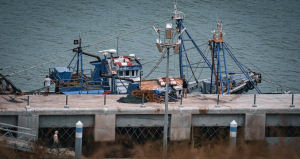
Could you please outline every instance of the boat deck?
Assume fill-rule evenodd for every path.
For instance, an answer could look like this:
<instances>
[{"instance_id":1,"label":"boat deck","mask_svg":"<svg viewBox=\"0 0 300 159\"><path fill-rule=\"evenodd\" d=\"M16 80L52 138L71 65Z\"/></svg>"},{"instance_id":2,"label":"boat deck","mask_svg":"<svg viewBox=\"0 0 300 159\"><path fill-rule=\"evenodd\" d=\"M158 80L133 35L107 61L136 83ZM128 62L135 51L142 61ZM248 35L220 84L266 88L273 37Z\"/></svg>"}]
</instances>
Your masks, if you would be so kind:
<instances>
[{"instance_id":1,"label":"boat deck","mask_svg":"<svg viewBox=\"0 0 300 159\"><path fill-rule=\"evenodd\" d=\"M141 82L142 88L142 90L146 90L160 88L165 88L161 86L160 86L156 79L152 79L154 80L146 80ZM183 83L181 78L174 78L175 82L176 80L177 85L174 87L182 85L182 83Z\"/></svg>"}]
</instances>

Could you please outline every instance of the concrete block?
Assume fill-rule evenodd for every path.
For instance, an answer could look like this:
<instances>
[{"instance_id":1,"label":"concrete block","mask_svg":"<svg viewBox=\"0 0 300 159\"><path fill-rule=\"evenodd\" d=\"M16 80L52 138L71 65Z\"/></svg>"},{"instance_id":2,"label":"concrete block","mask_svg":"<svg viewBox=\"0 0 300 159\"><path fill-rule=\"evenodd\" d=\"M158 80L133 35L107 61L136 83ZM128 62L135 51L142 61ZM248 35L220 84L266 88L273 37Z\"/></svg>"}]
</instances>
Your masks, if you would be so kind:
<instances>
[{"instance_id":1,"label":"concrete block","mask_svg":"<svg viewBox=\"0 0 300 159\"><path fill-rule=\"evenodd\" d=\"M191 124L191 114L172 114L171 118L170 133L170 140L172 141L185 140L189 140L190 138L190 134L191 128L190 130Z\"/></svg>"},{"instance_id":2,"label":"concrete block","mask_svg":"<svg viewBox=\"0 0 300 159\"><path fill-rule=\"evenodd\" d=\"M163 127L164 125L164 115L150 114L133 114L119 115L120 114L116 115L116 127L129 127L127 126L134 127Z\"/></svg>"},{"instance_id":3,"label":"concrete block","mask_svg":"<svg viewBox=\"0 0 300 159\"><path fill-rule=\"evenodd\" d=\"M96 116L92 115L40 115L39 120L39 126L40 128L59 127L75 127L75 124L79 121L81 121L83 125L83 127L94 127L94 123L95 119L93 118Z\"/></svg>"},{"instance_id":4,"label":"concrete block","mask_svg":"<svg viewBox=\"0 0 300 159\"><path fill-rule=\"evenodd\" d=\"M35 115L29 114L27 115L19 115L18 118L18 126L28 128L32 129L31 130L31 132L25 131L24 131L21 129L17 130L20 131L33 134L36 135L35 138L36 141L38 139L39 123L39 115ZM31 136L23 136L26 137L26 138Z\"/></svg>"},{"instance_id":5,"label":"concrete block","mask_svg":"<svg viewBox=\"0 0 300 159\"><path fill-rule=\"evenodd\" d=\"M0 122L3 123L17 126L18 124L18 115L0 115Z\"/></svg>"},{"instance_id":6,"label":"concrete block","mask_svg":"<svg viewBox=\"0 0 300 159\"><path fill-rule=\"evenodd\" d=\"M93 134L95 135L94 138L96 142L105 141L114 141L115 139L115 122L116 118L115 114L104 115L96 114L95 115L95 125L94 129L95 133Z\"/></svg>"},{"instance_id":7,"label":"concrete block","mask_svg":"<svg viewBox=\"0 0 300 159\"><path fill-rule=\"evenodd\" d=\"M266 118L266 114L258 114L246 113L245 126L245 140L264 140L265 138L265 128Z\"/></svg>"}]
</instances>

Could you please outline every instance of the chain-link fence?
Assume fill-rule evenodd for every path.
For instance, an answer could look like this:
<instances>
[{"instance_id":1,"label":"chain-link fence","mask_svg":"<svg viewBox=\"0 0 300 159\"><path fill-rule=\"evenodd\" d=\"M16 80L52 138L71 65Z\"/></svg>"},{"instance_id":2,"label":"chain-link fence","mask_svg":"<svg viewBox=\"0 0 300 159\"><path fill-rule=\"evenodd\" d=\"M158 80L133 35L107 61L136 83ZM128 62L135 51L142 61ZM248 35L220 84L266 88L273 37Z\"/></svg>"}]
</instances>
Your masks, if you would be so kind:
<instances>
[{"instance_id":1,"label":"chain-link fence","mask_svg":"<svg viewBox=\"0 0 300 159\"><path fill-rule=\"evenodd\" d=\"M56 127L54 128L40 128L39 131L39 139L41 139L44 144L44 146L51 147L53 143L53 136L56 130L58 133L59 144L61 148L68 148L68 149L73 151L75 147L75 139L76 131L75 133L76 128L74 127ZM92 153L94 149L94 141L93 132L94 128L92 127L85 127L83 128L82 147L82 154L86 156Z\"/></svg>"},{"instance_id":2,"label":"chain-link fence","mask_svg":"<svg viewBox=\"0 0 300 159\"><path fill-rule=\"evenodd\" d=\"M300 127L298 126L269 126L265 127L265 137L300 137Z\"/></svg>"},{"instance_id":3,"label":"chain-link fence","mask_svg":"<svg viewBox=\"0 0 300 159\"><path fill-rule=\"evenodd\" d=\"M218 126L220 127L214 126L216 127L192 127L192 131L191 132L192 134L191 139L192 145L195 149L196 148L209 145L218 144L222 143L223 144L229 143L230 131L230 127L228 126ZM244 132L244 131L243 127L238 127L237 130L237 139L243 138Z\"/></svg>"},{"instance_id":4,"label":"chain-link fence","mask_svg":"<svg viewBox=\"0 0 300 159\"><path fill-rule=\"evenodd\" d=\"M162 149L163 143L163 134L164 128L162 127L116 127L116 142L121 144L125 147L128 148L132 148L134 144L144 144L147 142L151 142L155 144L157 149Z\"/></svg>"}]
</instances>

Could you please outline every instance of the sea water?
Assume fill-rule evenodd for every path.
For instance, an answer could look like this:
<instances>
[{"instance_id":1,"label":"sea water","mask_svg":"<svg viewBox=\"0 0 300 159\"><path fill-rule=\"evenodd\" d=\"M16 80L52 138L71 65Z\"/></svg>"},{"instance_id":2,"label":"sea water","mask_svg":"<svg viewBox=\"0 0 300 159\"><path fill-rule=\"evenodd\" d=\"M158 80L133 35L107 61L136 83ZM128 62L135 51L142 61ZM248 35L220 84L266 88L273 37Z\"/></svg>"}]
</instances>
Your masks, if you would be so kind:
<instances>
[{"instance_id":1,"label":"sea water","mask_svg":"<svg viewBox=\"0 0 300 159\"><path fill-rule=\"evenodd\" d=\"M0 70L3 75L12 74L8 77L14 84L24 91L28 91L41 88L46 75L49 74L49 68L60 67L67 67L74 54L70 49L78 47L72 41L78 39L80 34L82 38L82 46L87 46L120 35L149 26L147 29L105 42L83 48L84 51L104 57L97 51L109 49L118 49L118 55L136 54L144 65L143 77L147 75L157 63L162 54L156 49L155 42L158 36L151 26L156 23L170 19L173 15L173 1L168 0L164 1L152 0L153 1L137 0L83 1L75 0L56 1L40 0L25 1L20 0L13 0L9 1L0 1ZM300 87L298 83L300 76L299 50L298 45L300 41L299 35L300 1L296 0L284 1L271 0L251 1L243 1L225 0L221 1L195 0L177 1L178 10L185 13L184 25L205 54L207 54L207 48L208 39L212 39L210 31L217 30L217 21L222 21L225 40L232 48L232 52L243 65L255 72L262 73L262 79L285 86L281 87L264 81L258 85L262 92L272 92L278 89L289 90L293 93L299 93ZM174 54L171 49L170 58L170 76L179 77L178 54ZM166 76L166 58L164 58L158 68L150 75L148 79ZM199 62L201 57L193 45L186 43L190 50L187 55L191 63ZM210 78L210 72L207 68L202 71L194 68L196 79ZM226 56L227 68L229 72L240 72L233 60ZM84 56L83 69L93 69L89 62L96 60L91 57ZM165 27L165 23L154 26L158 28ZM186 76L191 77L191 71L187 72L185 68ZM169 23L175 24L175 20L170 20ZM184 64L187 64L186 59L184 54ZM253 89L250 93L257 93ZM70 65L74 68L74 62ZM210 53L207 58L211 58Z\"/></svg>"}]
</instances>

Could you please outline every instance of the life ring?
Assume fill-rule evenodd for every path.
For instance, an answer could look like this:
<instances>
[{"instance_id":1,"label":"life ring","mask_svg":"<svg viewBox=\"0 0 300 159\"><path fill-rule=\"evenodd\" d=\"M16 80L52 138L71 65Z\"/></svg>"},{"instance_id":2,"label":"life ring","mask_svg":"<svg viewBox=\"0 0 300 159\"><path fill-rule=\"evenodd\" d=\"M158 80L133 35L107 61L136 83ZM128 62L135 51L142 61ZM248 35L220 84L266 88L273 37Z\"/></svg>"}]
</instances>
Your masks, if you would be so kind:
<instances>
[{"instance_id":1,"label":"life ring","mask_svg":"<svg viewBox=\"0 0 300 159\"><path fill-rule=\"evenodd\" d=\"M248 81L246 85L249 90L253 90L254 88L255 87L251 84L250 80L249 83Z\"/></svg>"}]
</instances>

